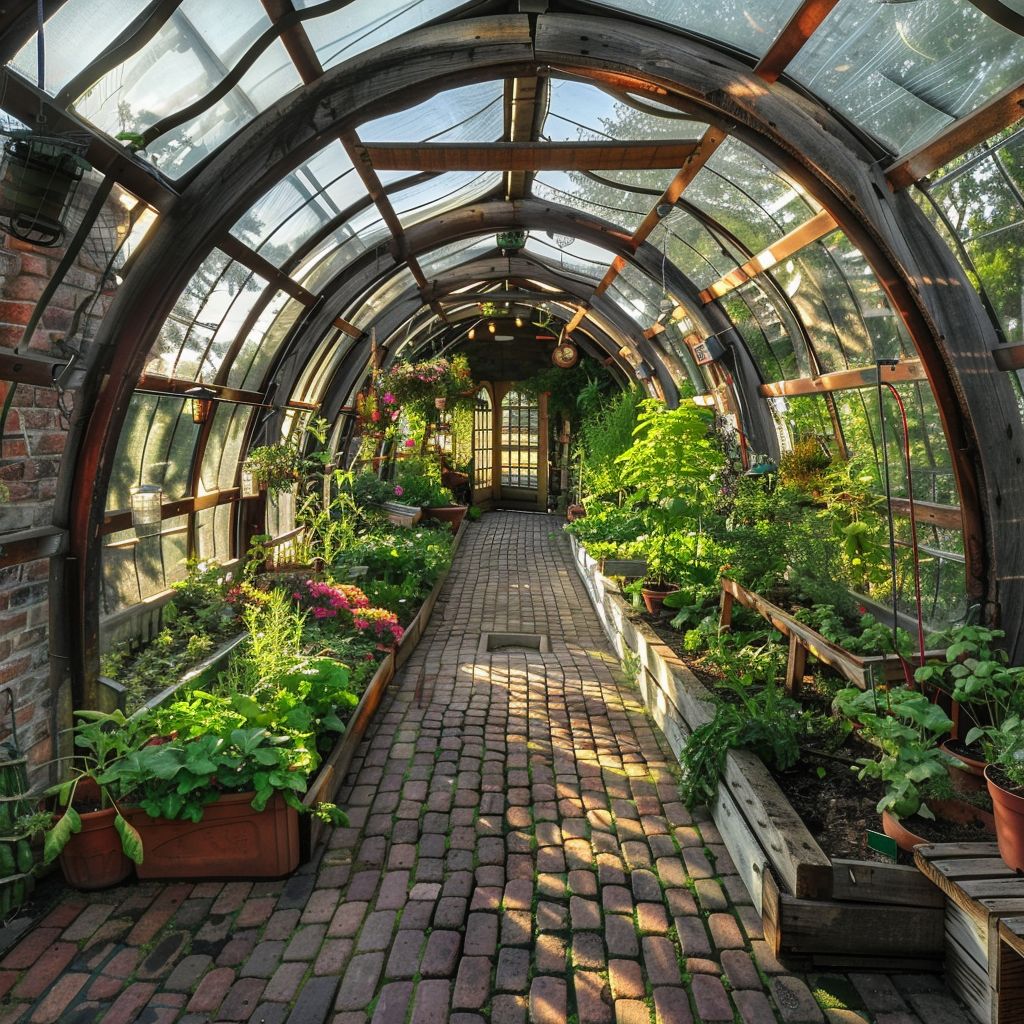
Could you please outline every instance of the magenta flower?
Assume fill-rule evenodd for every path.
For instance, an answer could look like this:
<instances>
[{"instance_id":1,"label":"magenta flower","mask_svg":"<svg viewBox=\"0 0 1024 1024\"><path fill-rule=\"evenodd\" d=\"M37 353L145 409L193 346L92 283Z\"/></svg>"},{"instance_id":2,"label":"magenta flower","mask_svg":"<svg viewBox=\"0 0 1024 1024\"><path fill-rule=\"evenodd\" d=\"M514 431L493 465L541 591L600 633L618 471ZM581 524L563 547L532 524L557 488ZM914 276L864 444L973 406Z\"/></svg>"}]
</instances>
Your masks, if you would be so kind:
<instances>
[{"instance_id":1,"label":"magenta flower","mask_svg":"<svg viewBox=\"0 0 1024 1024\"><path fill-rule=\"evenodd\" d=\"M405 440L404 445L405 448L415 448L415 441L412 437Z\"/></svg>"},{"instance_id":2,"label":"magenta flower","mask_svg":"<svg viewBox=\"0 0 1024 1024\"><path fill-rule=\"evenodd\" d=\"M388 392L383 395L382 400L384 403L390 405L395 404L396 400L394 394Z\"/></svg>"},{"instance_id":3,"label":"magenta flower","mask_svg":"<svg viewBox=\"0 0 1024 1024\"><path fill-rule=\"evenodd\" d=\"M394 495L401 497L404 493L404 489L400 485L396 485L394 489Z\"/></svg>"}]
</instances>

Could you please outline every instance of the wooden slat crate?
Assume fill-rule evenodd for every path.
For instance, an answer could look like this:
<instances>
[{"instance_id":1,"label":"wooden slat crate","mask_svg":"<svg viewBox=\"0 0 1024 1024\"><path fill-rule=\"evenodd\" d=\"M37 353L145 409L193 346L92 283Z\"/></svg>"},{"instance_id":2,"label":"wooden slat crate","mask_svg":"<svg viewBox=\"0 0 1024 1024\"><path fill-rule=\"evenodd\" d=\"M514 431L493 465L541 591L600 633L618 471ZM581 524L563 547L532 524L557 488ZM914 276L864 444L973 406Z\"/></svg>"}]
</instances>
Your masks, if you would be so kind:
<instances>
[{"instance_id":1,"label":"wooden slat crate","mask_svg":"<svg viewBox=\"0 0 1024 1024\"><path fill-rule=\"evenodd\" d=\"M924 875L936 885L945 897L945 949L947 982L981 1024L1020 1024L1024 1019L1024 881L1000 860L996 843L973 843L965 844L934 844L917 847L914 860Z\"/></svg>"}]
</instances>

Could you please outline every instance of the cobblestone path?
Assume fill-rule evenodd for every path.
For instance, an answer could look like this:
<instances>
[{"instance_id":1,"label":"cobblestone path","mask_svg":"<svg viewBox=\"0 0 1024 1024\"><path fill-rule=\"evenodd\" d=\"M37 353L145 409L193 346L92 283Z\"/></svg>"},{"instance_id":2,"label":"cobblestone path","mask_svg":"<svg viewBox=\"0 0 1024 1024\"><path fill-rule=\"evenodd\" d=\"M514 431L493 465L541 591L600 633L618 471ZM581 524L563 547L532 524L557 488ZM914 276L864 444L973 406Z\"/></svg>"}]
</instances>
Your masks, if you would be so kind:
<instances>
[{"instance_id":1,"label":"cobblestone path","mask_svg":"<svg viewBox=\"0 0 1024 1024\"><path fill-rule=\"evenodd\" d=\"M250 1021L297 1024L518 1024L693 1022L884 1024L964 1024L965 1016L934 976L834 975L807 977L787 973L766 948L756 915L711 822L681 805L666 747L610 653L553 518L499 512L470 527L429 628L359 752L340 802L350 807L351 827L337 831L319 860L286 881L270 883L137 884L89 896L72 893L0 962L0 1024ZM551 651L506 649L481 654L481 636L489 631L544 634Z\"/></svg>"}]
</instances>

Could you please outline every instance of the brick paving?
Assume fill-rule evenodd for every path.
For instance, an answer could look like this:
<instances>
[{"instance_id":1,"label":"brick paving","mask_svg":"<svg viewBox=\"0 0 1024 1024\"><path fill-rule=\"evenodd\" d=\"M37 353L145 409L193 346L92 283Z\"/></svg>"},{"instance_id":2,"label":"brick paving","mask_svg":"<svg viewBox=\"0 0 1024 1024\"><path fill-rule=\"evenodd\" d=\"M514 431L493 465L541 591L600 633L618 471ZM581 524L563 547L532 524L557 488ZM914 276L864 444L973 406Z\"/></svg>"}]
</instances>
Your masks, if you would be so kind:
<instances>
[{"instance_id":1,"label":"brick paving","mask_svg":"<svg viewBox=\"0 0 1024 1024\"><path fill-rule=\"evenodd\" d=\"M395 683L355 760L339 801L350 808L351 827L337 830L316 861L288 880L256 883L138 884L90 895L71 893L0 961L0 1024L251 1021L266 1024L564 1024L689 1024L718 1021L739 1024L942 1024L968 1020L934 976L868 974L810 977L789 973L769 954L750 902L711 821L681 805L667 747L617 666L572 566L557 519L497 512L469 529L426 636ZM550 651L510 650L479 654L483 632L540 633L550 638ZM846 992L848 1009L822 1008L812 992L817 988Z\"/></svg>"}]
</instances>

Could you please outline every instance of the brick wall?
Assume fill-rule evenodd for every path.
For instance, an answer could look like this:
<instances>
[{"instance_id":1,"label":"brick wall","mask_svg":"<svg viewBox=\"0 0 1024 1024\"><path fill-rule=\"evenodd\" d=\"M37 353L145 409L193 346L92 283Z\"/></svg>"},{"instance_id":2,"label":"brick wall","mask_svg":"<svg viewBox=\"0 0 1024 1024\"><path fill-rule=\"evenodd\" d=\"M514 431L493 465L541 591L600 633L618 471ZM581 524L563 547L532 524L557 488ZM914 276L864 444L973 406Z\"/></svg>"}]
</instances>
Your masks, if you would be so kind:
<instances>
[{"instance_id":1,"label":"brick wall","mask_svg":"<svg viewBox=\"0 0 1024 1024\"><path fill-rule=\"evenodd\" d=\"M56 755L54 736L58 718L55 698L64 706L69 688L66 673L51 676L49 629L49 559L0 569L0 692L9 688L14 692L20 746L37 769ZM0 481L7 493L0 495L0 545L5 534L53 524L55 492L75 396L70 390L59 396L56 390L0 381L0 410L15 388L2 430ZM109 225L123 223L124 209L111 200L105 209L103 238L86 245L49 304L27 347L21 346L20 353L65 359L78 350L85 352L111 299L110 287L103 291L103 273L113 236ZM38 249L0 233L0 351L18 347L37 303L65 252L61 249ZM87 187L79 195L80 211L90 198ZM0 719L0 739L7 737L7 722ZM0 699L0 717L8 704Z\"/></svg>"}]
</instances>

